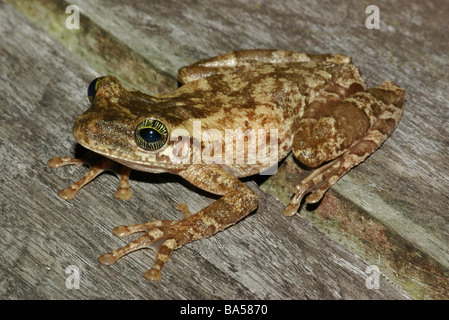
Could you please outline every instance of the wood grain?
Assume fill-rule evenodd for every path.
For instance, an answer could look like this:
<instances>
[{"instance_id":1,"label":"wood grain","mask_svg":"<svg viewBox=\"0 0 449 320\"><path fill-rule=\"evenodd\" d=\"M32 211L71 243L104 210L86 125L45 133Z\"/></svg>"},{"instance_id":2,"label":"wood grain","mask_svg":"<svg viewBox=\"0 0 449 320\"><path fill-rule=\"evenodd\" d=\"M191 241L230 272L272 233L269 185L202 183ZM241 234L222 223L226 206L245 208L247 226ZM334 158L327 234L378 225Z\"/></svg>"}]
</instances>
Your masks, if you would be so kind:
<instances>
[{"instance_id":1,"label":"wood grain","mask_svg":"<svg viewBox=\"0 0 449 320\"><path fill-rule=\"evenodd\" d=\"M446 275L449 267L447 197L445 190L449 187L447 156L449 149L447 122L448 74L447 58L448 34L441 29L449 6L442 1L436 6L423 2L393 2L381 6L381 30L367 30L364 26L366 1L348 1L343 3L319 5L314 2L254 2L230 1L226 3L187 1L156 1L127 4L117 1L36 1L28 10L26 2L10 1L32 20L41 21L38 28L8 4L0 1L1 55L1 136L2 190L1 195L2 222L1 237L0 296L4 299L42 298L197 299L211 298L326 299L400 299L409 297L382 276L379 290L368 290L365 285L367 264L300 216L288 219L281 215L283 205L251 184L261 197L259 210L239 224L209 239L191 244L175 253L167 266L161 283L148 283L141 276L152 263L153 254L144 250L128 256L110 268L102 266L96 261L99 255L128 241L112 237L111 230L115 225L144 222L154 218L175 219L180 215L173 208L178 203L187 201L191 210L198 210L214 200L172 176L132 173L133 199L124 203L114 199L115 177L103 174L69 203L56 197L56 192L84 173L83 169L68 168L54 171L46 167L46 160L52 156L82 154L73 141L71 129L75 116L88 107L85 91L90 80L101 74L114 73L126 83L153 94L176 87L175 75L178 68L197 60L232 50L247 48L278 48L318 53L335 52L352 55L371 87L385 80L395 81L407 90L407 104L400 126L380 150L339 182L333 189L335 195L350 202L408 245L402 252L411 255L394 257L400 264L417 255L426 255L436 266L426 275L427 279L413 295L420 298L445 297L448 279L439 282L443 290L431 289L434 275ZM81 30L77 33L64 28L64 8L70 3L78 4L83 14ZM69 264L81 268L80 290L68 290L65 284ZM281 179L276 184L288 193L289 184ZM380 271L394 274L394 267ZM63 46L48 36L59 39ZM422 282L422 274L414 277Z\"/></svg>"}]
</instances>

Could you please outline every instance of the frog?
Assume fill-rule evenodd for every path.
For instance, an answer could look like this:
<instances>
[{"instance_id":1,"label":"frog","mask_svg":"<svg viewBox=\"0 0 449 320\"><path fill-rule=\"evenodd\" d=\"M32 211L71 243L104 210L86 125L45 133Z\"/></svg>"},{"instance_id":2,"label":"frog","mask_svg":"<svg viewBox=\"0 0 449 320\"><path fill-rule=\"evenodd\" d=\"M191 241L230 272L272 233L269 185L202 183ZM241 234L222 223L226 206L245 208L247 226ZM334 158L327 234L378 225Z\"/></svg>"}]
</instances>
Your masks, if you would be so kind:
<instances>
[{"instance_id":1,"label":"frog","mask_svg":"<svg viewBox=\"0 0 449 320\"><path fill-rule=\"evenodd\" d=\"M185 203L176 204L175 209L181 211L182 217L178 220L155 220L143 223L117 226L113 230L114 236L123 237L136 233L143 233L140 237L122 247L101 255L98 261L104 265L111 265L128 253L148 247L155 251L154 264L143 274L148 281L159 281L162 276L162 270L174 251L193 241L207 238L237 223L257 209L259 197L251 187L242 182L241 178L259 174L275 166L290 154L311 173L292 187L292 198L282 214L289 217L294 216L302 203L318 204L331 186L380 147L396 128L401 118L405 101L405 91L390 80L368 89L360 71L349 56L340 54L314 54L276 49L252 49L229 52L178 69L178 87L171 92L155 95L125 89L119 80L110 74L93 80L88 89L90 104L88 110L77 116L73 129L74 140L90 151L82 158L55 157L47 161L51 169L69 165L88 165L89 169L83 178L59 192L59 196L68 200L73 199L81 188L105 170L114 171L119 178L119 186L115 194L116 199L127 200L131 198L129 177L131 170L178 175L196 187L220 198L193 214ZM244 135L242 144L233 146L240 136L236 133L232 139L226 139L226 132L263 132L257 139ZM248 154L252 150L263 150L267 156L250 161Z\"/></svg>"}]
</instances>

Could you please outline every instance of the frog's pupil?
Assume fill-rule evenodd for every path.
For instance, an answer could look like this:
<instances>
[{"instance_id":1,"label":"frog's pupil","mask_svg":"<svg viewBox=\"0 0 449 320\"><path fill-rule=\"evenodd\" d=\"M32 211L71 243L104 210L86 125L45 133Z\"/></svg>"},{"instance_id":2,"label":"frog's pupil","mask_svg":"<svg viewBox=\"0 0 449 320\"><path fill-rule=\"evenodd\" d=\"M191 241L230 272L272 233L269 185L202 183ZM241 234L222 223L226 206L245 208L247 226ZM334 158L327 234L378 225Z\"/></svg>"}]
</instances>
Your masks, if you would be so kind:
<instances>
[{"instance_id":1,"label":"frog's pupil","mask_svg":"<svg viewBox=\"0 0 449 320\"><path fill-rule=\"evenodd\" d=\"M161 134L155 130L151 128L143 128L145 129L141 129L139 133L142 138L146 141L150 143L156 142L160 140L161 138Z\"/></svg>"}]
</instances>

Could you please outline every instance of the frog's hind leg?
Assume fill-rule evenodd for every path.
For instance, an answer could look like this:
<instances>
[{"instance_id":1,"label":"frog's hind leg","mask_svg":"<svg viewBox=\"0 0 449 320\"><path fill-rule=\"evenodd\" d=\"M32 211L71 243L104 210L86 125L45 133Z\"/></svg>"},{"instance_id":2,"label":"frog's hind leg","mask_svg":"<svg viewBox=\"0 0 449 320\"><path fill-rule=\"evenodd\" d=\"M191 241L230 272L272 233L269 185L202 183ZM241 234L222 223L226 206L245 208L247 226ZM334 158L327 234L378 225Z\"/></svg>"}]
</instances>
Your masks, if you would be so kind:
<instances>
[{"instance_id":1,"label":"frog's hind leg","mask_svg":"<svg viewBox=\"0 0 449 320\"><path fill-rule=\"evenodd\" d=\"M325 162L331 161L319 168L293 188L294 195L290 203L284 210L284 215L291 216L296 213L303 197L307 194L306 203L317 203L329 188L353 167L362 162L386 140L396 127L401 117L406 92L391 82L384 82L378 87L356 93L338 103L319 119L304 119L303 128L295 138L293 149L294 156L303 163L310 167L316 167Z\"/></svg>"}]
</instances>

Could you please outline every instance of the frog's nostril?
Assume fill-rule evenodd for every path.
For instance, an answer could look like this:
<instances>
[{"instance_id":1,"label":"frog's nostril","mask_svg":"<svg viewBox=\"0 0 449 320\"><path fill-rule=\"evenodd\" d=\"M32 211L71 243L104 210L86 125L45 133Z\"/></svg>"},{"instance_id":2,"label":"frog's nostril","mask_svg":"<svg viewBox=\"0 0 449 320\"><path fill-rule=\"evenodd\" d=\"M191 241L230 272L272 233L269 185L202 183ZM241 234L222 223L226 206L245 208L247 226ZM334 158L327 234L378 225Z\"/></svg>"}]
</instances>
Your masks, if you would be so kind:
<instances>
[{"instance_id":1,"label":"frog's nostril","mask_svg":"<svg viewBox=\"0 0 449 320\"><path fill-rule=\"evenodd\" d=\"M96 125L93 123L92 123L88 125L87 128L87 133L90 134L94 134L98 133L98 129Z\"/></svg>"}]
</instances>

